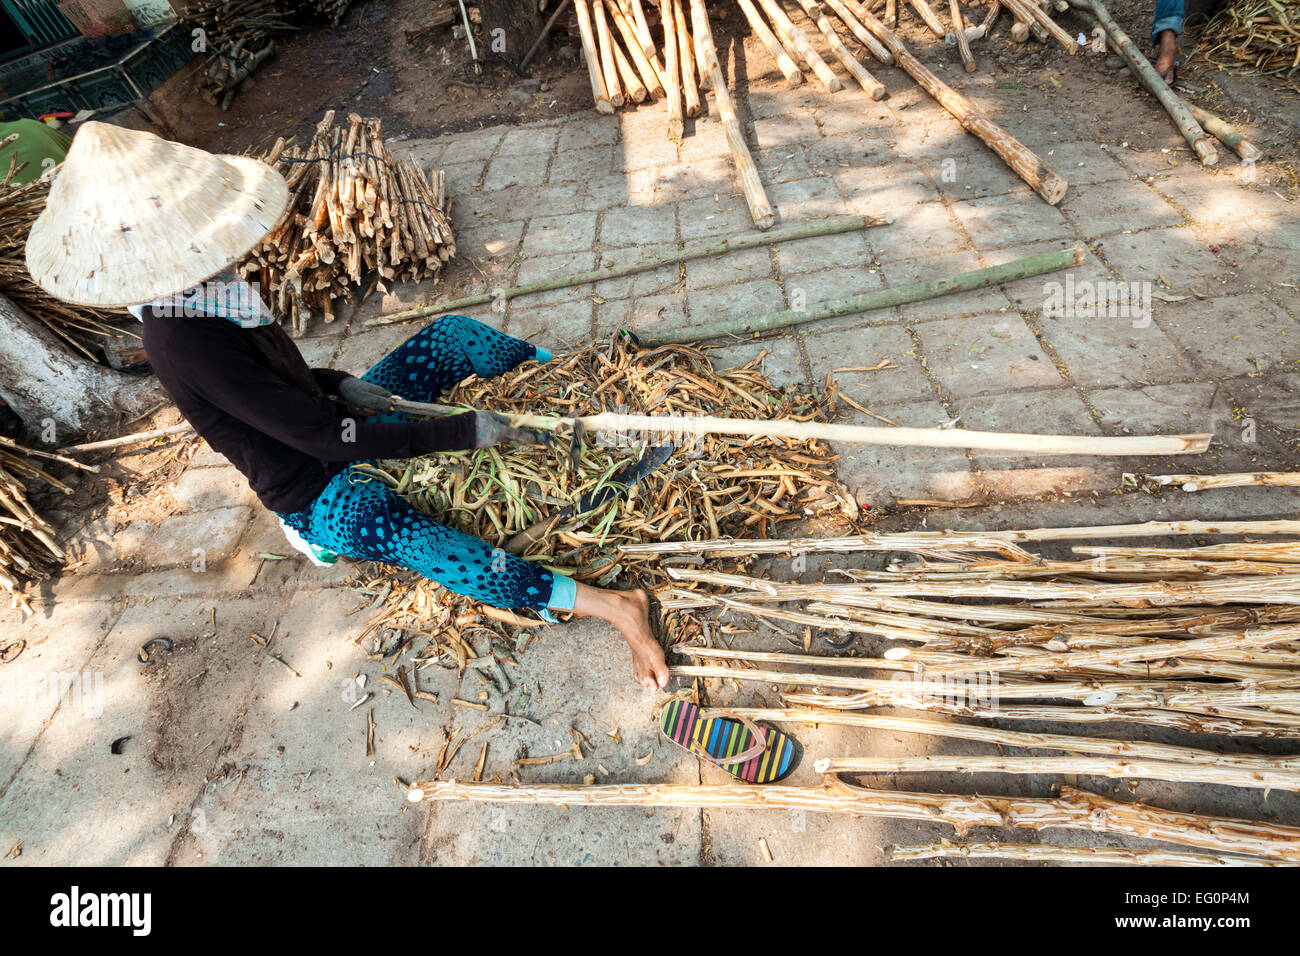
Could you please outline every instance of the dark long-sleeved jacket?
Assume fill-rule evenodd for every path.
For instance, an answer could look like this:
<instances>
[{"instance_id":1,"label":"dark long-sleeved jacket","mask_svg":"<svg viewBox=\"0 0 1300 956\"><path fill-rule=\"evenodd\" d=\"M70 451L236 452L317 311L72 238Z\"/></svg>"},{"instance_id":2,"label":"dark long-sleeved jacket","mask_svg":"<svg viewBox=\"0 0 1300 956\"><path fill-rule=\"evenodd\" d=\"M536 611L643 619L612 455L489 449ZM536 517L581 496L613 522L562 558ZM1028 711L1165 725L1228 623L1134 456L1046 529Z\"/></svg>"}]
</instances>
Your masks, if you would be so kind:
<instances>
[{"instance_id":1,"label":"dark long-sleeved jacket","mask_svg":"<svg viewBox=\"0 0 1300 956\"><path fill-rule=\"evenodd\" d=\"M209 445L231 461L268 509L282 514L303 510L348 462L376 458L403 458L426 453L470 448L474 443L473 413L410 423L366 423L330 398L347 374L333 369L310 369L290 337L277 324L245 329L220 316L168 317L146 307L143 316L143 343L155 373L184 416Z\"/></svg>"}]
</instances>

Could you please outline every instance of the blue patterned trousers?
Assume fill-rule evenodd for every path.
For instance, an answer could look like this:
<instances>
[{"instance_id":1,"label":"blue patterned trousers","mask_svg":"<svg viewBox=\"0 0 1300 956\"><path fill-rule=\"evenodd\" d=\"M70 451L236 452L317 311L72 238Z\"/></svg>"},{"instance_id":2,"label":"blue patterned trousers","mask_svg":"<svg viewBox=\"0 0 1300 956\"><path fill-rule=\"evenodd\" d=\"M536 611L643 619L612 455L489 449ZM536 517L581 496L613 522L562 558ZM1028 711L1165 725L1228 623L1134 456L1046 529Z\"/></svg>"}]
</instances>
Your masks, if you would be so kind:
<instances>
[{"instance_id":1,"label":"blue patterned trousers","mask_svg":"<svg viewBox=\"0 0 1300 956\"><path fill-rule=\"evenodd\" d=\"M381 481L354 481L351 469L343 469L305 510L280 517L311 543L351 558L379 561L411 569L456 592L501 608L529 608L544 612L547 607L571 609L577 588L572 580L493 548L479 539L440 524L414 509ZM499 332L471 318L449 314L424 327L361 377L411 401L430 402L471 374L493 378L528 360L550 361L550 352ZM374 420L400 420L391 413Z\"/></svg>"}]
</instances>

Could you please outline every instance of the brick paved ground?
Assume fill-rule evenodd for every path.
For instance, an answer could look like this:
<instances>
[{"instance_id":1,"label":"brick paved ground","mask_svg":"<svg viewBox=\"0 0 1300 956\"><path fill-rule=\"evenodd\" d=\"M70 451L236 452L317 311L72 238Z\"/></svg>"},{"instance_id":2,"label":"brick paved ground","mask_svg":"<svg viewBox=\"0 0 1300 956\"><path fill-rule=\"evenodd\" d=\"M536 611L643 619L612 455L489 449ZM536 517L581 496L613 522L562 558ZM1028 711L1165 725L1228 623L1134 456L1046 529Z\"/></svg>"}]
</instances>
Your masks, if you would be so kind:
<instances>
[{"instance_id":1,"label":"brick paved ground","mask_svg":"<svg viewBox=\"0 0 1300 956\"><path fill-rule=\"evenodd\" d=\"M761 342L722 343L716 361L741 364L763 351L774 380L821 382L838 368L893 362L888 371L837 373L843 392L898 425L1107 434L1213 430L1212 454L1196 461L1029 461L937 451L845 447L841 474L865 503L886 512L897 497L1004 501L986 508L929 512L925 526L971 528L1294 513L1297 496L1285 490L1250 489L1173 499L1103 496L1126 470L1286 468L1294 465L1300 325L1295 299L1300 232L1294 209L1268 189L1250 187L1233 161L1214 173L1196 167L1174 137L1143 150L1086 136L1077 117L1044 107L1034 90L998 90L996 70L964 79L965 92L1072 180L1060 207L1047 206L944 112L892 71L880 71L894 95L875 104L854 93L754 89L745 97L758 165L781 223L848 213L893 213L892 226L757 250L511 302L504 315L484 306L470 314L553 349L625 328L647 332L889 287L1083 242L1089 254L1072 279L1153 282L1152 320L1044 316L1047 276L891 310L819 322ZM882 845L951 835L926 825L761 814L408 806L391 778L425 774L450 727L471 730L486 718L382 696L376 703L378 754L364 757L364 709L351 710L350 676L381 674L348 643L366 618L340 570L258 560L259 552L287 550L274 524L223 460L202 448L171 490L176 513L164 522L88 526L75 536L84 564L41 592L34 621L5 611L0 622L28 638L29 650L1 674L25 703L8 711L0 737L0 846L24 841L23 863L757 862L756 839L766 837L780 863L879 863ZM447 170L462 257L450 273L451 291L493 288L658 254L685 241L748 230L749 216L730 179L725 142L714 120L699 122L680 148L664 140L660 105L608 118L585 113L526 128L498 128L397 145ZM587 735L589 760L528 770L528 780L715 781L723 776L656 742L651 719L659 699L631 687L624 648L607 629L584 623L548 631L517 669L543 726L511 722L467 744L451 771L465 779L488 739L488 774L507 771L523 743L536 755L568 747L571 725ZM377 295L347 324L314 328L301 344L310 363L361 372L414 329L366 327L363 320L432 296L420 286ZM1117 791L1172 807L1299 822L1295 796L1143 783ZM932 744L892 735L801 729L809 753L920 753ZM883 785L1044 794L1050 779L932 778ZM56 672L102 682L102 714L66 695L37 693ZM131 660L142 639L169 634L180 647L164 665L145 670ZM275 631L278 653L302 674L296 678L246 637ZM1164 121L1148 103L1118 103L1155 129ZM453 677L430 677L427 689L455 695ZM840 421L879 424L875 417L847 408ZM760 688L735 700L775 699ZM809 759L794 782L814 781Z\"/></svg>"}]
</instances>

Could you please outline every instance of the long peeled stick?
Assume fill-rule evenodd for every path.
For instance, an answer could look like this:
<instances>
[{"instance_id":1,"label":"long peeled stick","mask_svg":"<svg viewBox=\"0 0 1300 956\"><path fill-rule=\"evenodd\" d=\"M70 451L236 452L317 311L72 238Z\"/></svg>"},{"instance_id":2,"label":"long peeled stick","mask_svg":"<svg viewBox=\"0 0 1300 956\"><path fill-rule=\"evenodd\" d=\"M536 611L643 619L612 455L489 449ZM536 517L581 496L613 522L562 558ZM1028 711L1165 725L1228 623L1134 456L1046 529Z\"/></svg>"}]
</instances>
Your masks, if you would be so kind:
<instances>
[{"instance_id":1,"label":"long peeled stick","mask_svg":"<svg viewBox=\"0 0 1300 956\"><path fill-rule=\"evenodd\" d=\"M754 232L720 240L691 244L681 250L658 257L645 258L624 264L482 293L367 320L366 325L388 325L436 315L448 314L458 310L499 300L505 301L519 296L565 288L638 273L698 258L720 255L735 251L802 239L838 234L889 224L893 218L885 216L844 216L782 226L765 233Z\"/></svg>"},{"instance_id":2,"label":"long peeled stick","mask_svg":"<svg viewBox=\"0 0 1300 956\"><path fill-rule=\"evenodd\" d=\"M865 9L864 5L849 0L848 5L862 23L882 41L894 56L897 63L969 132L976 136L998 155L1048 203L1054 205L1062 199L1068 187L1068 181L1011 135L986 117L967 99L945 84L909 52L896 35Z\"/></svg>"},{"instance_id":3,"label":"long peeled stick","mask_svg":"<svg viewBox=\"0 0 1300 956\"><path fill-rule=\"evenodd\" d=\"M1084 251L1080 246L1067 249L1037 254L1000 265L887 289L879 289L865 294L808 305L801 309L787 310L754 316L748 315L641 336L642 341L651 345L685 343L774 331L817 320L896 306L949 294L984 288L1059 270L1083 262Z\"/></svg>"},{"instance_id":4,"label":"long peeled stick","mask_svg":"<svg viewBox=\"0 0 1300 956\"><path fill-rule=\"evenodd\" d=\"M691 0L692 25L697 46L703 56L703 65L709 70L719 116L723 124L738 179L756 229L766 230L775 223L775 214L762 185L757 168L747 146L723 72L722 72L703 0Z\"/></svg>"},{"instance_id":5,"label":"long peeled stick","mask_svg":"<svg viewBox=\"0 0 1300 956\"><path fill-rule=\"evenodd\" d=\"M1226 520L1214 522L1198 521L1149 522L1124 525L1106 525L969 532L945 531L870 533L839 538L752 539L715 539L686 542L625 543L619 546L622 552L631 555L678 553L708 554L717 557L762 554L797 554L823 551L841 553L947 548L987 550L990 541L1014 543L1022 542L1203 535L1278 536L1300 534L1300 520Z\"/></svg>"},{"instance_id":6,"label":"long peeled stick","mask_svg":"<svg viewBox=\"0 0 1300 956\"><path fill-rule=\"evenodd\" d=\"M936 858L975 859L1008 859L1039 863L1080 863L1095 866L1225 867L1270 867L1287 865L1280 861L1218 853L1208 854L1158 849L1082 846L1068 846L1041 844L953 843L945 840L941 843L909 846L895 846L885 849L891 862Z\"/></svg>"},{"instance_id":7,"label":"long peeled stick","mask_svg":"<svg viewBox=\"0 0 1300 956\"><path fill-rule=\"evenodd\" d=\"M1270 789L1293 793L1300 791L1300 776L1292 771L1243 770L1205 765L1126 758L1083 756L1057 757L1031 756L1025 757L928 755L916 757L840 757L819 759L813 764L817 773L847 773L906 774L933 772L949 773L1074 774L1129 779L1153 779L1184 783L1201 783L1249 789Z\"/></svg>"},{"instance_id":8,"label":"long peeled stick","mask_svg":"<svg viewBox=\"0 0 1300 956\"><path fill-rule=\"evenodd\" d=\"M1034 456L1059 455L1137 456L1198 454L1207 450L1211 435L1184 435L1097 437L985 432L956 429L859 426L806 421L738 419L704 416L639 415L606 412L574 419L532 414L504 414L514 427L551 431L566 431L580 424L584 432L649 433L674 437L679 448L689 436L724 435L832 441L893 446L973 449ZM395 410L403 412L440 414L464 410L404 401Z\"/></svg>"},{"instance_id":9,"label":"long peeled stick","mask_svg":"<svg viewBox=\"0 0 1300 956\"><path fill-rule=\"evenodd\" d=\"M1170 88L1130 38L1119 26L1105 7L1095 0L1068 0L1073 8L1092 14L1105 31L1110 41L1130 67L1141 84L1159 101L1203 165L1214 165L1219 158L1211 140L1183 102Z\"/></svg>"},{"instance_id":10,"label":"long peeled stick","mask_svg":"<svg viewBox=\"0 0 1300 956\"><path fill-rule=\"evenodd\" d=\"M561 805L732 808L836 812L859 816L876 816L949 824L959 836L976 827L1007 827L1037 830L1054 827L1096 832L1113 832L1175 844L1300 863L1300 827L1208 816L1122 802L1064 785L1059 798L990 797L874 790L827 779L821 786L595 785L505 785L428 780L413 785L406 794L411 803L427 800Z\"/></svg>"},{"instance_id":11,"label":"long peeled stick","mask_svg":"<svg viewBox=\"0 0 1300 956\"><path fill-rule=\"evenodd\" d=\"M607 20L606 11L603 0L592 0L593 18L595 22L602 74L610 103L616 108L625 105L614 53L612 34Z\"/></svg>"},{"instance_id":12,"label":"long peeled stick","mask_svg":"<svg viewBox=\"0 0 1300 956\"><path fill-rule=\"evenodd\" d=\"M894 59L892 55L882 43L861 24L841 0L826 0L827 4L862 45L868 49L873 57L885 65L894 65Z\"/></svg>"}]
</instances>

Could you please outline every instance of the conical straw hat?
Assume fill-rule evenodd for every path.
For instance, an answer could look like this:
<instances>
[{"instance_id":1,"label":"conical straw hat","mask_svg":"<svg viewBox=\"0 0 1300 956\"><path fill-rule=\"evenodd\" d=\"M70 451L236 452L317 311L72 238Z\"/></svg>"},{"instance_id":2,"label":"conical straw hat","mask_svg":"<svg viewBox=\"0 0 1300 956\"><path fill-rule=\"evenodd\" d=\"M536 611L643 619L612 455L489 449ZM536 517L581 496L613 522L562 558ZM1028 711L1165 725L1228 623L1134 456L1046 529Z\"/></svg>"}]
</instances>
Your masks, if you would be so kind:
<instances>
[{"instance_id":1,"label":"conical straw hat","mask_svg":"<svg viewBox=\"0 0 1300 956\"><path fill-rule=\"evenodd\" d=\"M282 176L265 164L247 157L216 155L141 132L90 121L79 130L51 188L46 207L30 231L26 249L27 266L34 280L54 297L77 304L104 307L138 305L185 290L213 276L246 254L277 224L289 201L288 188Z\"/></svg>"}]
</instances>

